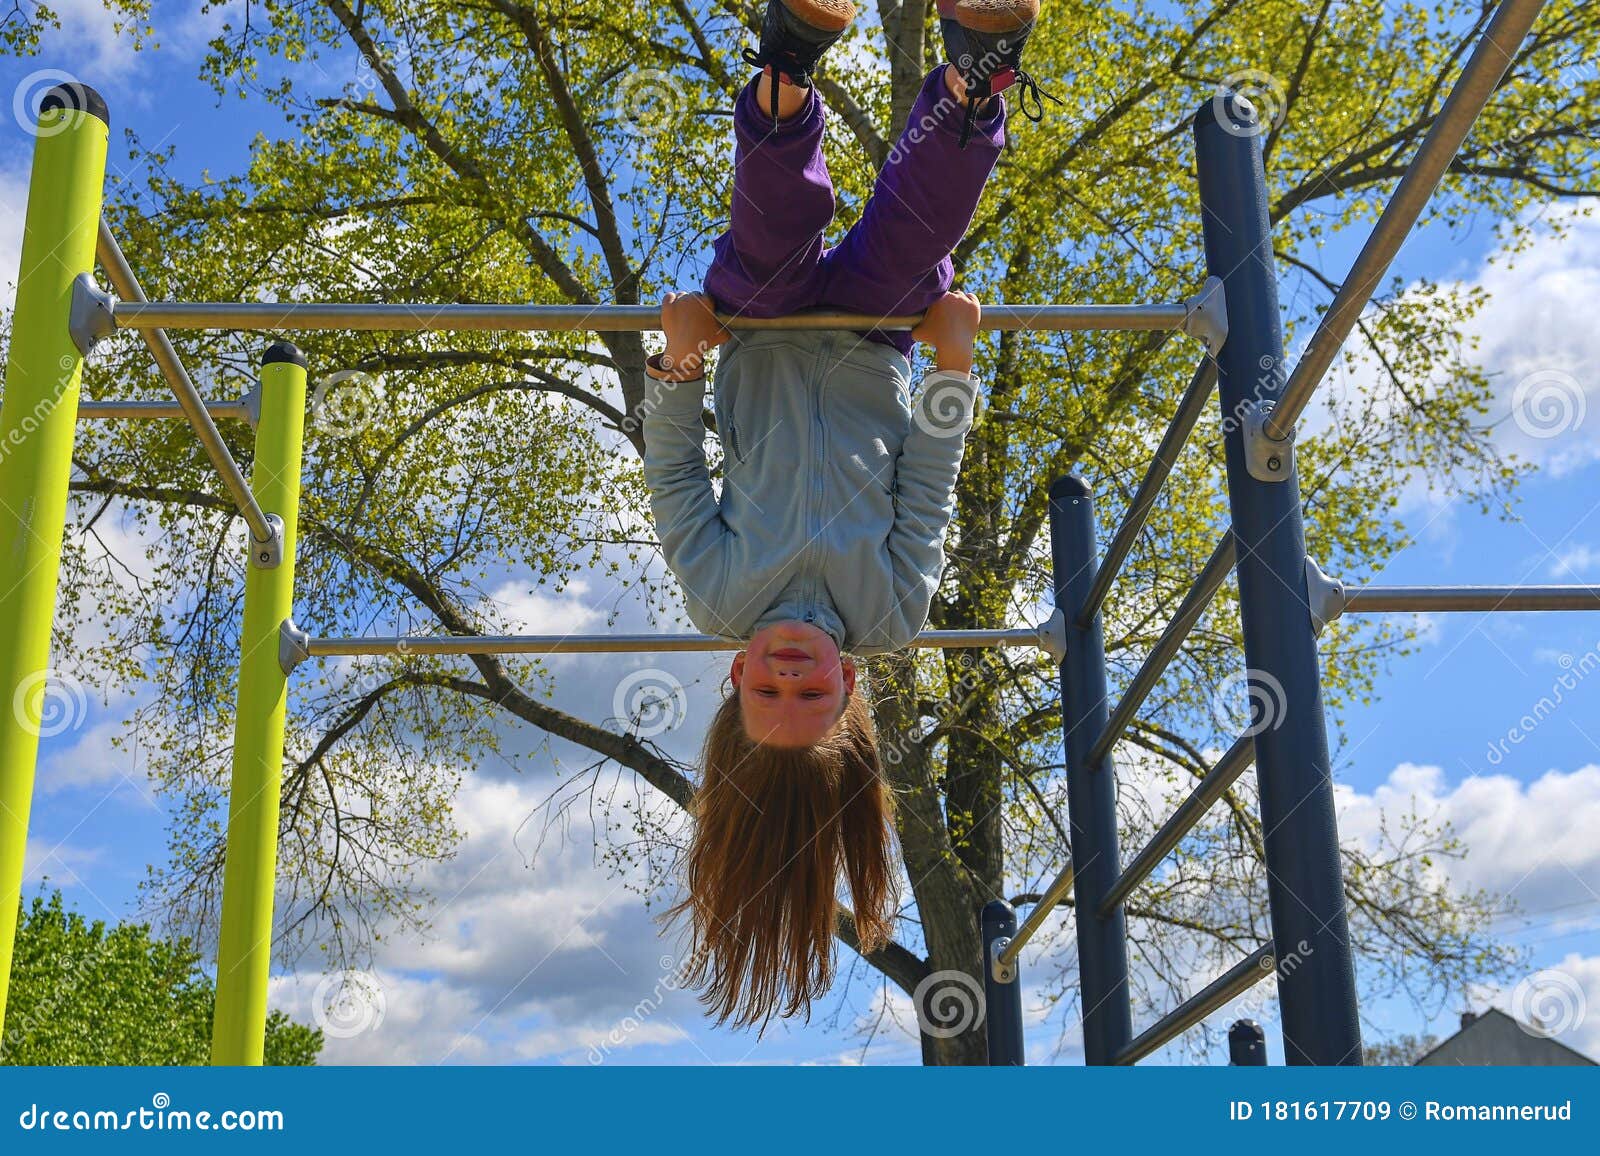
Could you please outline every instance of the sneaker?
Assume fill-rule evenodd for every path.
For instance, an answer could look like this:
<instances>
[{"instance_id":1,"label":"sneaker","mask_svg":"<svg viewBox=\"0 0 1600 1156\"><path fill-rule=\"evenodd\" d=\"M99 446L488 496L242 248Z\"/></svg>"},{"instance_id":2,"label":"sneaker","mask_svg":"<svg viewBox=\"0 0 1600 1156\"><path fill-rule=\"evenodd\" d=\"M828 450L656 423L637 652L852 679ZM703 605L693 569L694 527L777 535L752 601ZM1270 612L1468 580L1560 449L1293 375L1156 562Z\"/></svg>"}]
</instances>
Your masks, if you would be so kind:
<instances>
[{"instance_id":1,"label":"sneaker","mask_svg":"<svg viewBox=\"0 0 1600 1156\"><path fill-rule=\"evenodd\" d=\"M1043 99L1063 103L1043 91L1022 68L1019 59L1039 13L1040 0L937 0L947 60L957 68L972 98L968 103L960 143L965 148L981 104L1016 84L1020 90L1019 109L1033 122L1043 118Z\"/></svg>"},{"instance_id":2,"label":"sneaker","mask_svg":"<svg viewBox=\"0 0 1600 1156\"><path fill-rule=\"evenodd\" d=\"M771 99L774 127L778 124L777 110L779 86L783 81L802 88L810 87L812 74L823 53L839 40L857 14L853 0L768 0L758 49L753 52L747 49L742 56L746 62L771 75Z\"/></svg>"}]
</instances>

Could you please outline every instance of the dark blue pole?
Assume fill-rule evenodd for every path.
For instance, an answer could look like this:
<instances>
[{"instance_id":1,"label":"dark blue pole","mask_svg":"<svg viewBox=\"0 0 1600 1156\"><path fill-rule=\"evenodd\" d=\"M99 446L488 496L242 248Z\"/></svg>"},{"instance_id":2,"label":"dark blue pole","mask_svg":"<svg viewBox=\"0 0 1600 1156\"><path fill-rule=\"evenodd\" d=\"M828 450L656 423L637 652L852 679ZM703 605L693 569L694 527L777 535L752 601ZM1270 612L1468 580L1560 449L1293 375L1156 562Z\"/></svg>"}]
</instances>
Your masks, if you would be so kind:
<instances>
[{"instance_id":1,"label":"dark blue pole","mask_svg":"<svg viewBox=\"0 0 1600 1156\"><path fill-rule=\"evenodd\" d=\"M1015 912L1010 904L1001 899L986 904L982 911L981 920L988 1062L992 1066L1023 1066L1025 1062L1025 1046L1023 1033L1021 989L1018 964L1004 968L997 967L995 958L999 947L1014 936L1018 926Z\"/></svg>"},{"instance_id":2,"label":"dark blue pole","mask_svg":"<svg viewBox=\"0 0 1600 1156\"><path fill-rule=\"evenodd\" d=\"M1237 567L1272 925L1287 1063L1294 1064L1361 1064L1362 1054L1315 638L1308 604L1301 505L1292 454L1285 443L1256 455L1257 471L1278 472L1277 480L1260 480L1247 465L1245 432L1252 407L1274 403L1285 385L1280 313L1257 116L1249 103L1231 95L1205 102L1195 117L1199 189L1208 268L1223 281L1230 332L1218 359L1230 503L1237 546Z\"/></svg>"},{"instance_id":3,"label":"dark blue pole","mask_svg":"<svg viewBox=\"0 0 1600 1156\"><path fill-rule=\"evenodd\" d=\"M1107 724L1109 712L1101 618L1097 612L1085 627L1077 624L1092 587L1097 565L1094 513L1088 485L1076 475L1057 479L1050 488L1049 503L1055 602L1066 620L1067 653L1060 670L1065 758L1066 762L1085 1059L1088 1064L1107 1065L1132 1039L1124 909L1119 905L1103 916L1097 913L1120 872L1115 778L1109 753L1093 764L1088 757Z\"/></svg>"},{"instance_id":4,"label":"dark blue pole","mask_svg":"<svg viewBox=\"0 0 1600 1156\"><path fill-rule=\"evenodd\" d=\"M1240 1019L1231 1026L1228 1035L1230 1059L1230 1066L1266 1066L1267 1061L1264 1029L1253 1020Z\"/></svg>"}]
</instances>

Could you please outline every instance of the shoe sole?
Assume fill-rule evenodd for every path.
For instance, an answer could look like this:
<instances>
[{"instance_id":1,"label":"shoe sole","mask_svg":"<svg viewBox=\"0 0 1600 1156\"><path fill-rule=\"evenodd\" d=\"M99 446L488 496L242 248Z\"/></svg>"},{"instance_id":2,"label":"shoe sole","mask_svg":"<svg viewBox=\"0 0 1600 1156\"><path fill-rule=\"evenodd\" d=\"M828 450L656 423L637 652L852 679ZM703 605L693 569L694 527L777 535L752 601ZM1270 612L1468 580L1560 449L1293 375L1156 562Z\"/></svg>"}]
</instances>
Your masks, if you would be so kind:
<instances>
[{"instance_id":1,"label":"shoe sole","mask_svg":"<svg viewBox=\"0 0 1600 1156\"><path fill-rule=\"evenodd\" d=\"M1040 10L1040 0L958 0L954 7L954 18L963 28L980 33L1002 33L1015 31L1035 22Z\"/></svg>"},{"instance_id":2,"label":"shoe sole","mask_svg":"<svg viewBox=\"0 0 1600 1156\"><path fill-rule=\"evenodd\" d=\"M783 6L798 19L806 24L825 32L841 32L851 24L857 13L856 5L849 0L782 0ZM1038 0L1032 0L1036 9Z\"/></svg>"}]
</instances>

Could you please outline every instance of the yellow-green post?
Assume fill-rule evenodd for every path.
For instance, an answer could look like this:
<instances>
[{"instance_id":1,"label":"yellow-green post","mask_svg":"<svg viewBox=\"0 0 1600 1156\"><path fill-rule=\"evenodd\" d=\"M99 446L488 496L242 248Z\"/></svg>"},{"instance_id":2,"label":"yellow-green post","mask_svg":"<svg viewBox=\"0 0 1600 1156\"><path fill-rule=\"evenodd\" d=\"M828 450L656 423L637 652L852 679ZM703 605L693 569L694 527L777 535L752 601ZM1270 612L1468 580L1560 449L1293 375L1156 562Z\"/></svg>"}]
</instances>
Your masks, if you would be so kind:
<instances>
[{"instance_id":1,"label":"yellow-green post","mask_svg":"<svg viewBox=\"0 0 1600 1156\"><path fill-rule=\"evenodd\" d=\"M279 341L263 355L252 490L263 511L282 520L282 563L263 569L253 557L246 580L219 949L212 1060L215 1065L260 1065L263 1057L273 925L277 843L286 710L286 676L279 659L280 626L291 614L306 391L306 358L294 345Z\"/></svg>"},{"instance_id":2,"label":"yellow-green post","mask_svg":"<svg viewBox=\"0 0 1600 1156\"><path fill-rule=\"evenodd\" d=\"M86 86L75 83L53 87L40 103L0 421L0 960L0 1022L3 1026L15 937L62 548L83 356L68 330L74 279L93 272L109 135L108 111L102 97Z\"/></svg>"}]
</instances>

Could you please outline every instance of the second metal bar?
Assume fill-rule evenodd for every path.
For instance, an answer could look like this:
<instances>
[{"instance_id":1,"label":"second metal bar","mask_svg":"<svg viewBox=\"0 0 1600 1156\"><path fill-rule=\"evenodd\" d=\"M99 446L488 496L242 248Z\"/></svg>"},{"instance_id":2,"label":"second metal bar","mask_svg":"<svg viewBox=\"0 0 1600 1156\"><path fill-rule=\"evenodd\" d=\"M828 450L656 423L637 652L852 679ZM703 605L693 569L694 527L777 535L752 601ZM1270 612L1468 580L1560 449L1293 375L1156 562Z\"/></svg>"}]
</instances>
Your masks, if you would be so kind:
<instances>
[{"instance_id":1,"label":"second metal bar","mask_svg":"<svg viewBox=\"0 0 1600 1156\"><path fill-rule=\"evenodd\" d=\"M1016 961L1022 949L1036 933L1056 907L1060 905L1072 889L1074 878L1073 868L1070 861L1056 875L1027 918L1011 937L1011 941L1001 951L999 957L1001 963L1010 964Z\"/></svg>"},{"instance_id":2,"label":"second metal bar","mask_svg":"<svg viewBox=\"0 0 1600 1156\"><path fill-rule=\"evenodd\" d=\"M1103 732L1098 735L1090 755L1092 762L1106 757L1131 721L1233 568L1236 558L1235 538L1230 530L1223 537L1161 636L1133 678L1110 716Z\"/></svg>"},{"instance_id":3,"label":"second metal bar","mask_svg":"<svg viewBox=\"0 0 1600 1156\"><path fill-rule=\"evenodd\" d=\"M1120 1065L1134 1064L1201 1021L1207 1016L1259 982L1274 971L1276 963L1271 944L1260 947L1145 1031L1118 1053L1112 1063Z\"/></svg>"},{"instance_id":4,"label":"second metal bar","mask_svg":"<svg viewBox=\"0 0 1600 1156\"><path fill-rule=\"evenodd\" d=\"M80 401L76 415L78 420L136 419L186 419L188 415L177 401L156 401L112 400L98 402ZM207 412L213 420L226 419L251 421L250 408L243 402L225 402L209 401L204 403Z\"/></svg>"},{"instance_id":5,"label":"second metal bar","mask_svg":"<svg viewBox=\"0 0 1600 1156\"><path fill-rule=\"evenodd\" d=\"M1497 86L1544 5L1545 0L1502 0L1441 110L1320 323L1266 423L1266 433L1275 438L1286 437L1340 350L1399 250Z\"/></svg>"},{"instance_id":6,"label":"second metal bar","mask_svg":"<svg viewBox=\"0 0 1600 1156\"><path fill-rule=\"evenodd\" d=\"M277 542L279 536L261 508L207 411L206 403L195 388L170 341L160 327L146 327L144 338L161 372L168 382L207 455L248 526L252 539L257 543ZM97 251L115 291L123 300L116 305L119 311L145 302L143 290L103 216L99 221ZM252 560L257 559L257 551L251 550Z\"/></svg>"},{"instance_id":7,"label":"second metal bar","mask_svg":"<svg viewBox=\"0 0 1600 1156\"><path fill-rule=\"evenodd\" d=\"M484 331L638 332L660 330L660 307L652 305L609 305L318 303L227 303L149 302L141 299L118 301L112 313L118 328L149 329L317 330L414 332L479 330ZM1174 331L1183 329L1193 310L1188 304L985 304L980 325L986 330L1075 331L1127 330L1140 331ZM921 320L920 315L883 316L813 311L768 319L720 315L724 325L734 329L824 330L911 329Z\"/></svg>"},{"instance_id":8,"label":"second metal bar","mask_svg":"<svg viewBox=\"0 0 1600 1156\"><path fill-rule=\"evenodd\" d=\"M1210 770L1164 825L1123 871L1105 895L1101 908L1102 915L1122 904L1137 885L1142 882L1222 796L1251 764L1254 757L1254 742L1250 735L1237 740Z\"/></svg>"},{"instance_id":9,"label":"second metal bar","mask_svg":"<svg viewBox=\"0 0 1600 1156\"><path fill-rule=\"evenodd\" d=\"M1144 526L1164 483L1208 402L1217 380L1215 361L1208 355L1196 371L1138 489L1106 550L1085 603L1080 624L1099 611L1110 588Z\"/></svg>"},{"instance_id":10,"label":"second metal bar","mask_svg":"<svg viewBox=\"0 0 1600 1156\"><path fill-rule=\"evenodd\" d=\"M304 640L306 657L346 655L428 655L726 652L741 650L744 644L715 636L695 634L657 634L645 635L370 636L366 637L314 637ZM1028 629L998 630L939 630L922 632L910 645L925 649L957 649L1001 646L1024 647L1040 645L1040 631Z\"/></svg>"},{"instance_id":11,"label":"second metal bar","mask_svg":"<svg viewBox=\"0 0 1600 1156\"><path fill-rule=\"evenodd\" d=\"M1600 611L1600 587L1592 586L1370 586L1346 591L1342 611L1349 613L1571 611Z\"/></svg>"}]
</instances>

